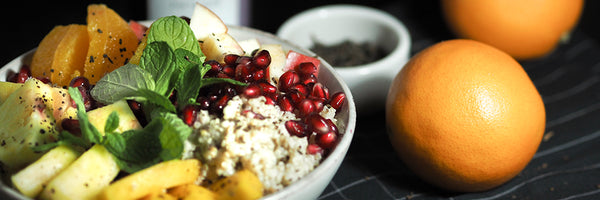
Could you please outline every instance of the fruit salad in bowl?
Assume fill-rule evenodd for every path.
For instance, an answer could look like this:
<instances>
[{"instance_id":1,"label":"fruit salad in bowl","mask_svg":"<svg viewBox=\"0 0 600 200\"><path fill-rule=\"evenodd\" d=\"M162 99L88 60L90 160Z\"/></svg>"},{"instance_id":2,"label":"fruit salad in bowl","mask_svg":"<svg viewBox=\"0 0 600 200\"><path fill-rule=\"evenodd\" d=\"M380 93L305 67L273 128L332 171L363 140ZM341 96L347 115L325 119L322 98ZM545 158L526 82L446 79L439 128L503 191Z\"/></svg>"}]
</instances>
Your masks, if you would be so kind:
<instances>
[{"instance_id":1,"label":"fruit salad in bowl","mask_svg":"<svg viewBox=\"0 0 600 200\"><path fill-rule=\"evenodd\" d=\"M0 153L2 189L6 195L26 199L123 199L186 198L227 199L297 199L316 198L326 187L344 158L352 139L356 118L355 106L349 89L328 63L311 52L284 41L270 34L244 27L226 26L212 11L197 3L192 17L167 16L152 22L126 22L115 12L104 5L89 5L87 25L57 26L42 40L37 48L12 61L0 70Z\"/></svg>"}]
</instances>

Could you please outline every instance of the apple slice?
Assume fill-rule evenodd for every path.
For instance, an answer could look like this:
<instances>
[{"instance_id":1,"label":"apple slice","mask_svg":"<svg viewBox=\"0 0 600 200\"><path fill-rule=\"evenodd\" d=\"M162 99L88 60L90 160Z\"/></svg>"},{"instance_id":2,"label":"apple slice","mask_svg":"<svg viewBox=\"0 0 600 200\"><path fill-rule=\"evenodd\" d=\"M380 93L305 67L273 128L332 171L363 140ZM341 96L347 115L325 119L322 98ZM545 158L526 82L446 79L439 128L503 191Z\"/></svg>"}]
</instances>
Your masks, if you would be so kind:
<instances>
[{"instance_id":1,"label":"apple slice","mask_svg":"<svg viewBox=\"0 0 600 200\"><path fill-rule=\"evenodd\" d=\"M281 45L277 44L265 44L267 45L263 45L259 48L259 52L261 50L266 50L270 53L271 61L268 67L268 70L269 80L272 84L277 85L279 78L283 73L287 71L288 70L284 70L284 68L286 61L286 54Z\"/></svg>"},{"instance_id":2,"label":"apple slice","mask_svg":"<svg viewBox=\"0 0 600 200\"><path fill-rule=\"evenodd\" d=\"M239 41L238 43L244 51L244 55L247 56L251 56L252 52L255 50L259 49L261 46L260 42L255 38L251 38L253 39L242 40L244 41Z\"/></svg>"},{"instance_id":3,"label":"apple slice","mask_svg":"<svg viewBox=\"0 0 600 200\"><path fill-rule=\"evenodd\" d=\"M205 55L207 60L215 60L223 64L223 57L228 54L244 55L244 51L242 48L232 36L226 33L217 34L215 33L210 33L205 39L200 42L202 51Z\"/></svg>"},{"instance_id":4,"label":"apple slice","mask_svg":"<svg viewBox=\"0 0 600 200\"><path fill-rule=\"evenodd\" d=\"M213 12L208 8L197 2L196 2L194 10L192 16L190 20L190 27L194 33L197 40L205 40L211 33L220 34L227 33L228 29L222 20Z\"/></svg>"},{"instance_id":5,"label":"apple slice","mask_svg":"<svg viewBox=\"0 0 600 200\"><path fill-rule=\"evenodd\" d=\"M301 53L291 50L290 50L287 55L285 66L282 68L286 71L293 69L300 64L306 62L311 62L315 65L317 69L314 74L318 79L318 74L320 66L320 61L318 58L305 55Z\"/></svg>"}]
</instances>

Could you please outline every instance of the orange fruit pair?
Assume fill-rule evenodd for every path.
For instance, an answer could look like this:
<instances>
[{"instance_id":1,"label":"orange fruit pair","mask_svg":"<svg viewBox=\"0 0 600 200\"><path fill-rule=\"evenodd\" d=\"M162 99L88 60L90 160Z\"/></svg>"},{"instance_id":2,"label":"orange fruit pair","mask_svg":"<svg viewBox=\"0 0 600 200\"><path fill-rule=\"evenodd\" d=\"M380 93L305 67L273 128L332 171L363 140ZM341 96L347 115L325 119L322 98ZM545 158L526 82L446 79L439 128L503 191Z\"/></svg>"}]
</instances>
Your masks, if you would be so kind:
<instances>
[{"instance_id":1,"label":"orange fruit pair","mask_svg":"<svg viewBox=\"0 0 600 200\"><path fill-rule=\"evenodd\" d=\"M410 169L426 181L448 190L469 192L486 190L502 184L516 176L531 160L541 141L545 128L545 109L542 99L534 85L520 64L508 54L489 45L472 40L456 39L435 44L414 56L404 67L392 82L387 99L386 118L392 144L400 157Z\"/></svg>"},{"instance_id":2,"label":"orange fruit pair","mask_svg":"<svg viewBox=\"0 0 600 200\"><path fill-rule=\"evenodd\" d=\"M459 37L477 40L492 45L509 54L519 60L533 59L543 57L555 49L561 39L568 35L577 23L583 9L584 0L481 0L477 1L467 0L442 0L441 5L444 17L450 29Z\"/></svg>"}]
</instances>

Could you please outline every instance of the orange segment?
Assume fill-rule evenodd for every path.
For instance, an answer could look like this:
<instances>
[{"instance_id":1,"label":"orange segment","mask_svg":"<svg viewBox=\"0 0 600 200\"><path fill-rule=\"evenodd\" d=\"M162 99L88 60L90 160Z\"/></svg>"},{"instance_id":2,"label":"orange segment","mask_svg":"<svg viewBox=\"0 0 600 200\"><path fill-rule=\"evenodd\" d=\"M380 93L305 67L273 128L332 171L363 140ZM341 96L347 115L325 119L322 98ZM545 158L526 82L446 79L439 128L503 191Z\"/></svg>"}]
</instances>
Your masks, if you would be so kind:
<instances>
[{"instance_id":1,"label":"orange segment","mask_svg":"<svg viewBox=\"0 0 600 200\"><path fill-rule=\"evenodd\" d=\"M516 176L531 160L541 141L545 128L545 109L541 97L530 79L519 63L506 53L483 43L471 40L450 40L432 46L413 57L404 67L393 81L387 98L386 117L387 123L390 128L390 140L402 160L418 175L428 182L445 189L464 192L483 191L500 185Z\"/></svg>"},{"instance_id":2,"label":"orange segment","mask_svg":"<svg viewBox=\"0 0 600 200\"><path fill-rule=\"evenodd\" d=\"M39 78L48 78L53 83L59 86L67 86L73 78L81 74L82 73L89 42L86 26L82 25L73 24L66 26L57 26L43 39L35 53L31 64L32 76Z\"/></svg>"},{"instance_id":3,"label":"orange segment","mask_svg":"<svg viewBox=\"0 0 600 200\"><path fill-rule=\"evenodd\" d=\"M105 74L127 63L136 50L138 43L137 37L124 19L119 16L116 12L102 4L93 4L88 6L87 29L90 39L89 48L85 63L84 76L89 79L90 83L94 84Z\"/></svg>"}]
</instances>

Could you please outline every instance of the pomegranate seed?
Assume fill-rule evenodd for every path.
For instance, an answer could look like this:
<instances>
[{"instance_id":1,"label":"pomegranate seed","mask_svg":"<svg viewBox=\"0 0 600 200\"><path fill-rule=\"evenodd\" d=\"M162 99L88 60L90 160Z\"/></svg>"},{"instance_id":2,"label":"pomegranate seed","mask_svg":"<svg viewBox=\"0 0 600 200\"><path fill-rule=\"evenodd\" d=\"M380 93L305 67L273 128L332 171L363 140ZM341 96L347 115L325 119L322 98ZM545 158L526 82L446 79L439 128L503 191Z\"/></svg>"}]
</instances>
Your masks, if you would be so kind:
<instances>
[{"instance_id":1,"label":"pomegranate seed","mask_svg":"<svg viewBox=\"0 0 600 200\"><path fill-rule=\"evenodd\" d=\"M290 91L294 91L292 90L298 91L301 95L305 97L308 96L309 92L308 87L305 85L301 83L296 83L298 84L295 84L289 88Z\"/></svg>"},{"instance_id":2,"label":"pomegranate seed","mask_svg":"<svg viewBox=\"0 0 600 200\"><path fill-rule=\"evenodd\" d=\"M337 92L339 93L335 93L331 98L330 104L334 109L338 110L342 107L345 100L346 96L343 92Z\"/></svg>"},{"instance_id":3,"label":"pomegranate seed","mask_svg":"<svg viewBox=\"0 0 600 200\"><path fill-rule=\"evenodd\" d=\"M327 123L323 117L318 114L312 114L305 118L307 121L306 123L308 124L309 130L318 134L325 134L331 131Z\"/></svg>"},{"instance_id":4,"label":"pomegranate seed","mask_svg":"<svg viewBox=\"0 0 600 200\"><path fill-rule=\"evenodd\" d=\"M339 133L337 126L335 125L331 119L326 119L325 121L329 127L331 131L332 132Z\"/></svg>"},{"instance_id":5,"label":"pomegranate seed","mask_svg":"<svg viewBox=\"0 0 600 200\"><path fill-rule=\"evenodd\" d=\"M218 112L220 113L227 104L228 100L229 102L230 96L228 95L223 95L222 97L217 100L213 106L213 110L214 112Z\"/></svg>"},{"instance_id":6,"label":"pomegranate seed","mask_svg":"<svg viewBox=\"0 0 600 200\"><path fill-rule=\"evenodd\" d=\"M267 82L261 82L259 83L258 83L261 88L262 94L266 96L272 97L276 97L277 92L277 88L271 84Z\"/></svg>"},{"instance_id":7,"label":"pomegranate seed","mask_svg":"<svg viewBox=\"0 0 600 200\"><path fill-rule=\"evenodd\" d=\"M218 90L217 89L217 94L220 95L226 95L233 96L237 95L237 93L236 89L229 84L225 84L221 86L220 86Z\"/></svg>"},{"instance_id":8,"label":"pomegranate seed","mask_svg":"<svg viewBox=\"0 0 600 200\"><path fill-rule=\"evenodd\" d=\"M323 153L323 149L319 146L316 144L309 144L307 147L307 153L312 155L317 154Z\"/></svg>"},{"instance_id":9,"label":"pomegranate seed","mask_svg":"<svg viewBox=\"0 0 600 200\"><path fill-rule=\"evenodd\" d=\"M236 63L239 64L245 65L249 66L252 62L253 57L244 56L240 56L236 59Z\"/></svg>"},{"instance_id":10,"label":"pomegranate seed","mask_svg":"<svg viewBox=\"0 0 600 200\"><path fill-rule=\"evenodd\" d=\"M252 62L253 65L260 69L266 69L270 64L271 60L270 53L266 50L261 50L254 55Z\"/></svg>"},{"instance_id":11,"label":"pomegranate seed","mask_svg":"<svg viewBox=\"0 0 600 200\"><path fill-rule=\"evenodd\" d=\"M324 108L325 103L323 99L311 98L313 104L315 108L315 112L317 113L321 112Z\"/></svg>"},{"instance_id":12,"label":"pomegranate seed","mask_svg":"<svg viewBox=\"0 0 600 200\"><path fill-rule=\"evenodd\" d=\"M281 75L279 79L279 83L278 83L280 91L287 92L289 91L290 87L299 82L300 81L299 76L295 71L287 71Z\"/></svg>"},{"instance_id":13,"label":"pomegranate seed","mask_svg":"<svg viewBox=\"0 0 600 200\"><path fill-rule=\"evenodd\" d=\"M290 121L286 121L284 125L285 125L286 129L290 134L290 135L294 135L300 137L305 137L307 134L306 129L306 125L300 121L292 120L288 120Z\"/></svg>"},{"instance_id":14,"label":"pomegranate seed","mask_svg":"<svg viewBox=\"0 0 600 200\"><path fill-rule=\"evenodd\" d=\"M182 115L182 120L189 126L193 126L194 123L197 117L197 113L200 109L197 105L189 104L191 105L187 105L183 108Z\"/></svg>"},{"instance_id":15,"label":"pomegranate seed","mask_svg":"<svg viewBox=\"0 0 600 200\"><path fill-rule=\"evenodd\" d=\"M222 73L226 75L228 77L234 77L235 75L235 68L231 65L227 65L222 68Z\"/></svg>"},{"instance_id":16,"label":"pomegranate seed","mask_svg":"<svg viewBox=\"0 0 600 200\"><path fill-rule=\"evenodd\" d=\"M230 65L236 64L237 58L238 60L239 55L232 54L228 54L224 56L224 60L225 64Z\"/></svg>"},{"instance_id":17,"label":"pomegranate seed","mask_svg":"<svg viewBox=\"0 0 600 200\"><path fill-rule=\"evenodd\" d=\"M261 87L257 84L251 84L247 86L243 93L247 98L255 98L259 96L260 96L261 92Z\"/></svg>"},{"instance_id":18,"label":"pomegranate seed","mask_svg":"<svg viewBox=\"0 0 600 200\"><path fill-rule=\"evenodd\" d=\"M302 100L306 98L306 97L299 92L295 90L293 90L289 92L285 95L288 95L290 99L292 104L294 105L298 105Z\"/></svg>"},{"instance_id":19,"label":"pomegranate seed","mask_svg":"<svg viewBox=\"0 0 600 200\"><path fill-rule=\"evenodd\" d=\"M71 119L67 118L61 122L61 125L62 129L67 131L76 136L81 136L81 131L79 121L75 119Z\"/></svg>"},{"instance_id":20,"label":"pomegranate seed","mask_svg":"<svg viewBox=\"0 0 600 200\"><path fill-rule=\"evenodd\" d=\"M310 95L313 97L318 98L324 99L326 102L329 98L329 94L328 90L324 85L320 83L317 83L313 85L312 91Z\"/></svg>"},{"instance_id":21,"label":"pomegranate seed","mask_svg":"<svg viewBox=\"0 0 600 200\"><path fill-rule=\"evenodd\" d=\"M301 83L308 86L312 84L314 84L318 82L317 78L313 75L315 74L311 74L310 76L304 78Z\"/></svg>"},{"instance_id":22,"label":"pomegranate seed","mask_svg":"<svg viewBox=\"0 0 600 200\"><path fill-rule=\"evenodd\" d=\"M31 77L31 72L28 66L23 66L19 71L19 72L14 75L11 79L13 79L10 81L17 83L25 83L25 81Z\"/></svg>"},{"instance_id":23,"label":"pomegranate seed","mask_svg":"<svg viewBox=\"0 0 600 200\"><path fill-rule=\"evenodd\" d=\"M284 111L292 112L294 108L291 101L288 96L287 96L284 95L279 98L278 99L278 104L281 110Z\"/></svg>"},{"instance_id":24,"label":"pomegranate seed","mask_svg":"<svg viewBox=\"0 0 600 200\"><path fill-rule=\"evenodd\" d=\"M199 103L199 108L203 110L208 110L210 107L210 102L209 98L205 97L201 97L199 98L198 98L196 102Z\"/></svg>"},{"instance_id":25,"label":"pomegranate seed","mask_svg":"<svg viewBox=\"0 0 600 200\"><path fill-rule=\"evenodd\" d=\"M83 87L87 90L89 90L91 85L90 84L88 79L84 77L80 76L73 78L70 83L69 86L74 87Z\"/></svg>"},{"instance_id":26,"label":"pomegranate seed","mask_svg":"<svg viewBox=\"0 0 600 200\"><path fill-rule=\"evenodd\" d=\"M257 70L252 73L252 80L255 82L257 82L265 79L265 71L263 70Z\"/></svg>"},{"instance_id":27,"label":"pomegranate seed","mask_svg":"<svg viewBox=\"0 0 600 200\"><path fill-rule=\"evenodd\" d=\"M251 80L252 76L250 69L250 68L248 65L238 64L235 69L235 76L234 76L236 80L244 82L249 82L247 81Z\"/></svg>"},{"instance_id":28,"label":"pomegranate seed","mask_svg":"<svg viewBox=\"0 0 600 200\"><path fill-rule=\"evenodd\" d=\"M142 107L142 104L136 101L132 100L127 100L127 102L131 110L142 126L146 125L147 123Z\"/></svg>"},{"instance_id":29,"label":"pomegranate seed","mask_svg":"<svg viewBox=\"0 0 600 200\"><path fill-rule=\"evenodd\" d=\"M206 75L209 76L216 76L221 70L222 72L223 67L217 61L213 60L208 60L210 61L207 61L203 64L208 65L206 64L210 65L211 69L208 71Z\"/></svg>"},{"instance_id":30,"label":"pomegranate seed","mask_svg":"<svg viewBox=\"0 0 600 200\"><path fill-rule=\"evenodd\" d=\"M130 108L133 112L141 111L142 110L142 106L141 103L138 102L133 100L127 100L127 102Z\"/></svg>"},{"instance_id":31,"label":"pomegranate seed","mask_svg":"<svg viewBox=\"0 0 600 200\"><path fill-rule=\"evenodd\" d=\"M49 78L48 78L42 77L44 78L38 78L38 81L39 79L42 83L47 84L51 84L51 82Z\"/></svg>"},{"instance_id":32,"label":"pomegranate seed","mask_svg":"<svg viewBox=\"0 0 600 200\"><path fill-rule=\"evenodd\" d=\"M328 133L317 135L316 143L321 147L327 149L334 147L337 141L337 134L334 132L328 132Z\"/></svg>"},{"instance_id":33,"label":"pomegranate seed","mask_svg":"<svg viewBox=\"0 0 600 200\"><path fill-rule=\"evenodd\" d=\"M314 113L316 110L315 105L314 105L312 100L306 98L299 102L297 108L298 106L298 112L299 116L307 116L310 114Z\"/></svg>"},{"instance_id":34,"label":"pomegranate seed","mask_svg":"<svg viewBox=\"0 0 600 200\"><path fill-rule=\"evenodd\" d=\"M295 67L295 69L301 76L308 77L311 75L314 75L317 71L317 69L315 65L311 62L303 62L305 63L301 63Z\"/></svg>"},{"instance_id":35,"label":"pomegranate seed","mask_svg":"<svg viewBox=\"0 0 600 200\"><path fill-rule=\"evenodd\" d=\"M268 97L265 96L266 100L265 104L270 105L275 105L275 100L272 99L274 98Z\"/></svg>"}]
</instances>

